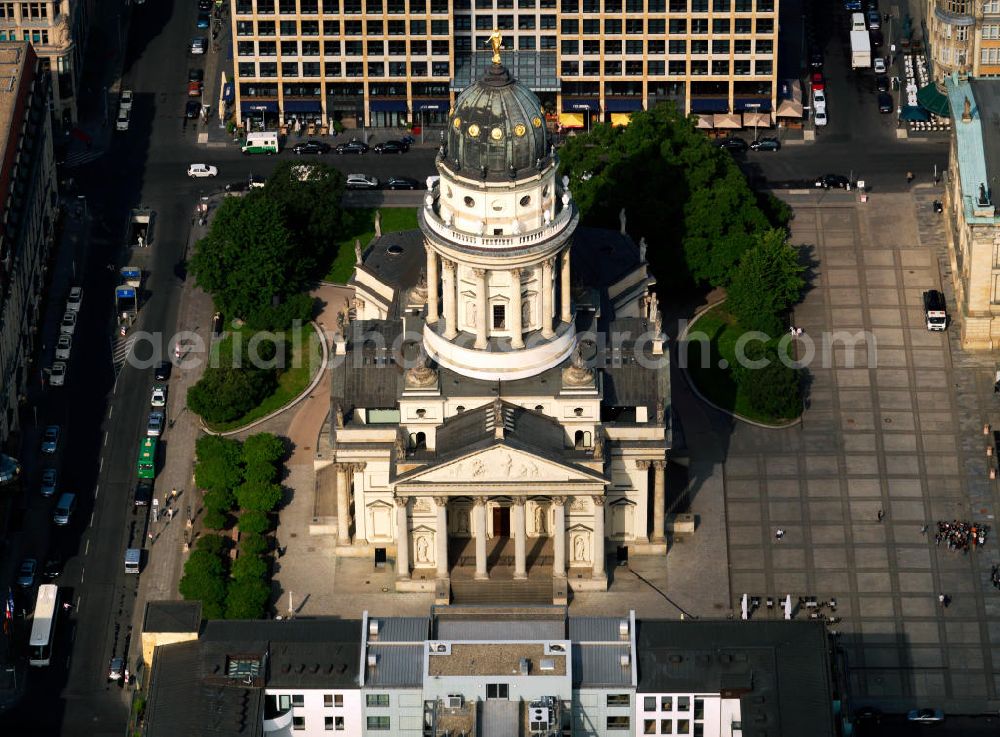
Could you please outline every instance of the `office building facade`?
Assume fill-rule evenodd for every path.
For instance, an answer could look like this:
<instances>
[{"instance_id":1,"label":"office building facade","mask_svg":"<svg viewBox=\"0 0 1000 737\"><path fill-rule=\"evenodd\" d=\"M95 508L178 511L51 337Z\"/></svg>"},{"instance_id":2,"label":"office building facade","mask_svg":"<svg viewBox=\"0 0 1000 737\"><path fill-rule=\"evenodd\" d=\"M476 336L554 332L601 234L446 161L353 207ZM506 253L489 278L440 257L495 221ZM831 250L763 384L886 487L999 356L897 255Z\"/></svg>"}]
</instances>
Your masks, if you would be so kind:
<instances>
[{"instance_id":1,"label":"office building facade","mask_svg":"<svg viewBox=\"0 0 1000 737\"><path fill-rule=\"evenodd\" d=\"M455 95L481 77L491 63L487 42L494 28L503 36L503 62L516 78L538 95L550 127L585 128L596 122L626 123L629 113L669 99L689 113L738 115L749 110L772 118L776 100L778 0L231 0L234 45L236 112L240 124L253 128L308 122L322 129L337 121L349 128L443 125Z\"/></svg>"}]
</instances>

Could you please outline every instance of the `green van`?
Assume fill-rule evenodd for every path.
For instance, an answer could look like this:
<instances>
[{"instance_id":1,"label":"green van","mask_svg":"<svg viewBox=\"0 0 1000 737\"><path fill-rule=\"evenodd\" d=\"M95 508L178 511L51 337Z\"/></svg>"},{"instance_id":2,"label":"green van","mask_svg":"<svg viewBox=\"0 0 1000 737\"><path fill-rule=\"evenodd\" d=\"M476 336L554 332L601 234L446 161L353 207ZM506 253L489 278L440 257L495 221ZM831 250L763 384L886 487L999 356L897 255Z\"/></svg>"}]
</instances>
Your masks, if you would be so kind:
<instances>
[{"instance_id":1,"label":"green van","mask_svg":"<svg viewBox=\"0 0 1000 737\"><path fill-rule=\"evenodd\" d=\"M266 131L264 132L254 132L248 133L246 138L242 144L241 149L244 154L277 154L280 149L279 134L275 131Z\"/></svg>"}]
</instances>

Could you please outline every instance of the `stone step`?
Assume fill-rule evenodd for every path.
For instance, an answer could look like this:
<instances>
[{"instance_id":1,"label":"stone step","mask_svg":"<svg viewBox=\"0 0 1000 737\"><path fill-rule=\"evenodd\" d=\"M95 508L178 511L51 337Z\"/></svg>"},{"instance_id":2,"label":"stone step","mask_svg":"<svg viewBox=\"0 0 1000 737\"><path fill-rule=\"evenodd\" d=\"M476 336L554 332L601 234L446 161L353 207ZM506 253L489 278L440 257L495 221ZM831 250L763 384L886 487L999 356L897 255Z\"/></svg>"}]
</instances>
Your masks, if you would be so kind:
<instances>
[{"instance_id":1,"label":"stone step","mask_svg":"<svg viewBox=\"0 0 1000 737\"><path fill-rule=\"evenodd\" d=\"M452 580L452 603L458 605L483 605L552 604L553 588L551 579L519 581L509 580L486 581Z\"/></svg>"}]
</instances>

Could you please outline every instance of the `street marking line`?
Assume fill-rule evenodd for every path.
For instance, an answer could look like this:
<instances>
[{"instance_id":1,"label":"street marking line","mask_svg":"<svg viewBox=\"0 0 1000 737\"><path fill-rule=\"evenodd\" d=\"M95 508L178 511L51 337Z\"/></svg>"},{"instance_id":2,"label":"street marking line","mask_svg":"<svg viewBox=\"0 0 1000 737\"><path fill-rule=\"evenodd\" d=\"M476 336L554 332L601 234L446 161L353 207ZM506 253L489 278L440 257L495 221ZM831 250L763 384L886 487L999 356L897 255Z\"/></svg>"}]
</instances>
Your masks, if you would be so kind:
<instances>
[{"instance_id":1,"label":"street marking line","mask_svg":"<svg viewBox=\"0 0 1000 737\"><path fill-rule=\"evenodd\" d=\"M104 435L104 439L103 444L106 448L108 437L108 432L106 431Z\"/></svg>"},{"instance_id":2,"label":"street marking line","mask_svg":"<svg viewBox=\"0 0 1000 737\"><path fill-rule=\"evenodd\" d=\"M90 541L88 538L86 541L85 550L84 554L85 556L89 554L89 547Z\"/></svg>"},{"instance_id":3,"label":"street marking line","mask_svg":"<svg viewBox=\"0 0 1000 737\"><path fill-rule=\"evenodd\" d=\"M110 419L112 417L114 408L114 406L113 404L109 406L109 410L108 417Z\"/></svg>"},{"instance_id":4,"label":"street marking line","mask_svg":"<svg viewBox=\"0 0 1000 737\"><path fill-rule=\"evenodd\" d=\"M90 519L89 527L93 527L94 516L95 512L92 511L92 513Z\"/></svg>"},{"instance_id":5,"label":"street marking line","mask_svg":"<svg viewBox=\"0 0 1000 737\"><path fill-rule=\"evenodd\" d=\"M85 572L85 568L84 566L81 570L80 582L82 585L84 578Z\"/></svg>"},{"instance_id":6,"label":"street marking line","mask_svg":"<svg viewBox=\"0 0 1000 737\"><path fill-rule=\"evenodd\" d=\"M95 487L94 498L97 499L99 495L99 485L98 483Z\"/></svg>"},{"instance_id":7,"label":"street marking line","mask_svg":"<svg viewBox=\"0 0 1000 737\"><path fill-rule=\"evenodd\" d=\"M77 599L76 608L77 612L79 612L82 599L82 595L78 595Z\"/></svg>"},{"instance_id":8,"label":"street marking line","mask_svg":"<svg viewBox=\"0 0 1000 737\"><path fill-rule=\"evenodd\" d=\"M99 464L99 472L103 470L103 455L100 459Z\"/></svg>"}]
</instances>

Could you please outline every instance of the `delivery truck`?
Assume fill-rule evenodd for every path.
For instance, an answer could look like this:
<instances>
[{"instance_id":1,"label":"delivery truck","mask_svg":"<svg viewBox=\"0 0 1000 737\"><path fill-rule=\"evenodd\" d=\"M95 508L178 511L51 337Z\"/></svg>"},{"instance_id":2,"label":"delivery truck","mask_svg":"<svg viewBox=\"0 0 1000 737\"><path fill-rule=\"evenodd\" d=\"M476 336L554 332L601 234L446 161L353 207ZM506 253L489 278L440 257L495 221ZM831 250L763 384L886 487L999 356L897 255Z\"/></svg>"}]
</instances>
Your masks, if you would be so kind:
<instances>
[{"instance_id":1,"label":"delivery truck","mask_svg":"<svg viewBox=\"0 0 1000 737\"><path fill-rule=\"evenodd\" d=\"M870 68L872 61L871 45L868 31L864 30L856 30L850 32L851 50L851 65L853 69Z\"/></svg>"}]
</instances>

